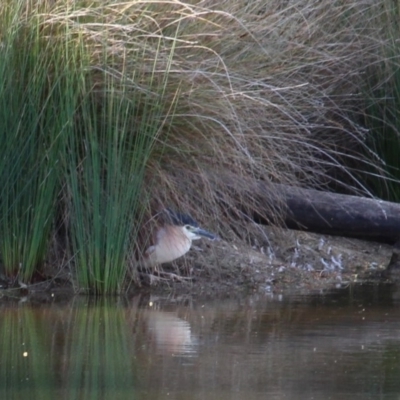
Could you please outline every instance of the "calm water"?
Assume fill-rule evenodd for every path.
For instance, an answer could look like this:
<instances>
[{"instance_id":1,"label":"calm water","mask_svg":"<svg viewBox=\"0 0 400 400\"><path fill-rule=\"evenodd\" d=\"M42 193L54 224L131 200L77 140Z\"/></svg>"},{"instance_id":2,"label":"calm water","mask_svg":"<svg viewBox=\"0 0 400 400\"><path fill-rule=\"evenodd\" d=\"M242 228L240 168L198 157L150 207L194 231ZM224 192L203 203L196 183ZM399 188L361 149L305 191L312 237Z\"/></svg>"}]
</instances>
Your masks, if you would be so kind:
<instances>
[{"instance_id":1,"label":"calm water","mask_svg":"<svg viewBox=\"0 0 400 400\"><path fill-rule=\"evenodd\" d=\"M159 298L142 295L131 299L111 298L98 300L82 297L59 301L56 296L42 301L26 299L2 299L0 303L0 399L188 399L220 400L229 399L400 399L400 298L394 287L362 286L317 296L254 296L209 300L203 300L181 297Z\"/></svg>"}]
</instances>

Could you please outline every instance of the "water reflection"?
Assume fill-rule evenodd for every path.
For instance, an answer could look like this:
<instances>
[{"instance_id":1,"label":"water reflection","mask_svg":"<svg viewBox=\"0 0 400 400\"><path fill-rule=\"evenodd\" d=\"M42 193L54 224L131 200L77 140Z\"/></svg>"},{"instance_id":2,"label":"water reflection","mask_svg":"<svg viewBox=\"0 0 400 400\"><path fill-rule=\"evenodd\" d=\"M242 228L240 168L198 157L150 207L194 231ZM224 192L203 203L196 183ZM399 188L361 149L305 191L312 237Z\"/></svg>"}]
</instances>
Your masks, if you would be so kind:
<instances>
[{"instance_id":1,"label":"water reflection","mask_svg":"<svg viewBox=\"0 0 400 400\"><path fill-rule=\"evenodd\" d=\"M197 299L157 299L148 297L95 299L77 297L63 304L51 300L35 304L32 299L24 303L4 300L0 304L0 399L34 398L131 399L265 399L396 399L400 390L400 317L399 299L394 287L361 286L325 295L269 297L259 295L204 301Z\"/></svg>"},{"instance_id":2,"label":"water reflection","mask_svg":"<svg viewBox=\"0 0 400 400\"><path fill-rule=\"evenodd\" d=\"M155 341L157 352L165 355L194 354L196 351L196 341L191 332L191 327L188 322L176 316L174 312L150 311L145 311L142 315L145 320L148 342Z\"/></svg>"}]
</instances>

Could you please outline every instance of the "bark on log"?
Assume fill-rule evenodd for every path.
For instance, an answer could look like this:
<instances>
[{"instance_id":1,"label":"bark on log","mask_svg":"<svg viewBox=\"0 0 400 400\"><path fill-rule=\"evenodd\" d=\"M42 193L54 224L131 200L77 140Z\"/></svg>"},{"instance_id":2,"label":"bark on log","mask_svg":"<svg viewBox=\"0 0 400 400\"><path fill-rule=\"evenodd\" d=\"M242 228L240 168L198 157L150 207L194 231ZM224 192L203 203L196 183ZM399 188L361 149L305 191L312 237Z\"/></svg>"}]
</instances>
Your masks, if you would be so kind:
<instances>
[{"instance_id":1,"label":"bark on log","mask_svg":"<svg viewBox=\"0 0 400 400\"><path fill-rule=\"evenodd\" d=\"M263 197L267 203L271 204L271 194L280 203L278 207L283 208L284 214L283 219L288 227L350 237L366 238L393 243L400 239L400 204L349 195L338 194L308 189L304 189L277 184L265 184L260 182L256 184L254 195L260 198Z\"/></svg>"}]
</instances>

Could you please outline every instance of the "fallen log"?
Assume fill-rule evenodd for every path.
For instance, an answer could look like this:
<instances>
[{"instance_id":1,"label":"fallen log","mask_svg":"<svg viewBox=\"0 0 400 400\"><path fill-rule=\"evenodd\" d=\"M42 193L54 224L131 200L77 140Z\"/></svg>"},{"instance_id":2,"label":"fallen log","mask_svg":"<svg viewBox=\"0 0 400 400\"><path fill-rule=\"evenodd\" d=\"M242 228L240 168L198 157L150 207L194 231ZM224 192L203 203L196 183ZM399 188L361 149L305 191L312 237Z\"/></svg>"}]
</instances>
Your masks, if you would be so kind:
<instances>
[{"instance_id":1,"label":"fallen log","mask_svg":"<svg viewBox=\"0 0 400 400\"><path fill-rule=\"evenodd\" d=\"M242 196L257 199L257 205L265 204L265 212L253 216L257 222L269 224L279 214L285 225L289 228L298 229L347 237L354 237L385 242L392 244L400 240L400 204L374 199L301 188L280 184L265 183L259 181L244 185L246 194ZM240 185L231 181L224 181L232 190L239 192Z\"/></svg>"}]
</instances>

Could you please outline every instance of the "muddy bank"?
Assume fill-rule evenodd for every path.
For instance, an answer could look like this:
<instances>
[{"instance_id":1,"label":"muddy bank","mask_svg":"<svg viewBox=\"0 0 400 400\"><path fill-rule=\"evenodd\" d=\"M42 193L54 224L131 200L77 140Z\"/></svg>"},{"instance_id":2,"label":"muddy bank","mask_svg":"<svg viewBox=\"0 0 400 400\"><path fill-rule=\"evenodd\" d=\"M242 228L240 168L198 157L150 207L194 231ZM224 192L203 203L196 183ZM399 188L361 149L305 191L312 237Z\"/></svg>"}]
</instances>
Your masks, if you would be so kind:
<instances>
[{"instance_id":1,"label":"muddy bank","mask_svg":"<svg viewBox=\"0 0 400 400\"><path fill-rule=\"evenodd\" d=\"M150 283L145 275L139 286L127 281L127 294L131 295L143 291L214 296L238 291L243 292L252 292L256 291L276 293L290 291L307 293L344 287L350 284L378 280L388 265L393 252L393 246L384 244L360 240L257 225L253 223L248 225L243 232L228 232L222 240L217 242L203 241L196 241L187 255L175 263L163 266L163 271L168 272L173 279L163 278L155 279ZM57 266L49 264L46 273L49 279L26 286L15 285L11 290L10 283L2 280L1 285L3 294L30 295L50 296L58 292L67 297L77 292L78 285L72 279L73 274L67 269L57 270Z\"/></svg>"},{"instance_id":2,"label":"muddy bank","mask_svg":"<svg viewBox=\"0 0 400 400\"><path fill-rule=\"evenodd\" d=\"M263 226L250 223L240 239L237 233L232 232L220 242L197 242L195 246L184 259L173 265L164 267L163 269L183 277L180 282L162 281L156 285L157 290L161 289L194 293L210 294L234 290L244 290L269 292L292 291L311 292L344 287L350 284L378 279L389 263L393 250L392 246L368 241Z\"/></svg>"}]
</instances>

